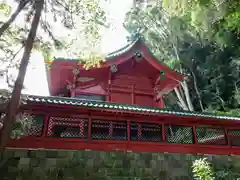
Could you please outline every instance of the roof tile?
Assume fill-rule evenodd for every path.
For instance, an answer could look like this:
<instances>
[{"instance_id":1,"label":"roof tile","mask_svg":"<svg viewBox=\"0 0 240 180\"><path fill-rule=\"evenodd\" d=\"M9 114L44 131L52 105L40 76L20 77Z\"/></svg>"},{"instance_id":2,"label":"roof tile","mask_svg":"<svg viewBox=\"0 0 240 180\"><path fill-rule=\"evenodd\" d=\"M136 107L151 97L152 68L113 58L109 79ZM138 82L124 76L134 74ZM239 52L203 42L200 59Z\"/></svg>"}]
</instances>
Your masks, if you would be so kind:
<instances>
[{"instance_id":1,"label":"roof tile","mask_svg":"<svg viewBox=\"0 0 240 180\"><path fill-rule=\"evenodd\" d=\"M116 109L134 112L136 113L139 112L144 112L152 114L169 114L177 116L188 116L203 117L219 119L240 120L240 117L234 117L226 115L219 115L207 113L203 113L184 111L173 111L165 109L153 108L149 107L145 107L134 105L120 104L108 102L92 101L78 99L74 98L57 97L47 96L49 97L39 96L27 96L27 103L53 104L68 105L70 105L80 107L88 107L95 108Z\"/></svg>"}]
</instances>

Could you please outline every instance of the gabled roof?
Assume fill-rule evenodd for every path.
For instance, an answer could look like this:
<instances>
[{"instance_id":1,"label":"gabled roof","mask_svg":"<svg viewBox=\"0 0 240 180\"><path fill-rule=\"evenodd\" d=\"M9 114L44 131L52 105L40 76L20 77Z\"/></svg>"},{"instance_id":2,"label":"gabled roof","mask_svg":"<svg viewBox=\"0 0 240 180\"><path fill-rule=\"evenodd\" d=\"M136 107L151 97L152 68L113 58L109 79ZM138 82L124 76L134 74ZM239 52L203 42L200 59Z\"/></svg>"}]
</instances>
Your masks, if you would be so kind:
<instances>
[{"instance_id":1,"label":"gabled roof","mask_svg":"<svg viewBox=\"0 0 240 180\"><path fill-rule=\"evenodd\" d=\"M148 47L144 41L141 37L139 37L134 40L130 41L127 45L113 52L106 55L104 64L109 64L113 63L110 61L113 60L113 61L118 57L126 54L127 53L132 51L132 56L134 56L136 52L143 51L142 54L145 58L147 60L151 57L160 64L162 65L161 67L165 69L167 68L179 74L181 74L181 73L177 71L172 69L156 58ZM83 59L77 59L58 57L54 57L54 60L52 61L73 61L78 62L82 60ZM145 57L147 54L148 58ZM129 59L124 59L127 60Z\"/></svg>"},{"instance_id":2,"label":"gabled roof","mask_svg":"<svg viewBox=\"0 0 240 180\"><path fill-rule=\"evenodd\" d=\"M135 105L122 104L106 102L94 101L84 100L73 98L59 97L47 96L49 97L43 96L32 96L30 95L25 98L28 104L50 105L64 105L71 106L77 108L84 108L112 110L113 112L117 110L119 110L125 112L129 112L135 114L142 113L146 113L150 115L162 115L183 116L195 117L208 118L219 119L230 120L240 120L240 117L236 117L225 115L219 115L207 113L202 113L186 111L174 111L166 109L154 108Z\"/></svg>"},{"instance_id":3,"label":"gabled roof","mask_svg":"<svg viewBox=\"0 0 240 180\"><path fill-rule=\"evenodd\" d=\"M125 62L129 60L133 57L136 56L136 53L141 53L141 56L150 64L156 69L160 71L165 73L166 77L168 77L173 80L178 82L176 84L183 80L184 76L178 72L170 68L162 62L156 58L141 38L137 38L137 39L130 42L129 44L122 48L118 50L107 55L105 59L107 61L103 62L103 63L101 67L107 67L113 64L119 64ZM80 59L72 59L64 58L58 57L60 58L54 58L53 65L56 63L57 64L62 61L65 66L67 62L69 63L74 62L76 63L82 60Z\"/></svg>"}]
</instances>

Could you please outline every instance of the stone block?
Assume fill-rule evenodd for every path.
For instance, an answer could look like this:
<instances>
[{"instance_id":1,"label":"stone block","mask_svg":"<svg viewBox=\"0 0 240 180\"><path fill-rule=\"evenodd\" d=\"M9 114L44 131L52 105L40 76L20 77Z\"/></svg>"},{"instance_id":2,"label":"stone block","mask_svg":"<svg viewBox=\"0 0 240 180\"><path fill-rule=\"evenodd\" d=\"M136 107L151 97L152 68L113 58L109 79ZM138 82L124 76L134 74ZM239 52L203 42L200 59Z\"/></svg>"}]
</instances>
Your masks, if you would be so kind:
<instances>
[{"instance_id":1,"label":"stone block","mask_svg":"<svg viewBox=\"0 0 240 180\"><path fill-rule=\"evenodd\" d=\"M107 153L103 151L99 151L99 155L102 160L104 160L106 158L107 154Z\"/></svg>"},{"instance_id":2,"label":"stone block","mask_svg":"<svg viewBox=\"0 0 240 180\"><path fill-rule=\"evenodd\" d=\"M58 156L58 152L54 150L48 150L46 153L46 157L49 158L57 158Z\"/></svg>"},{"instance_id":3,"label":"stone block","mask_svg":"<svg viewBox=\"0 0 240 180\"><path fill-rule=\"evenodd\" d=\"M60 158L68 157L68 151L64 150L61 150L56 153L53 154L56 154L57 157ZM51 154L51 153L50 152L50 154Z\"/></svg>"},{"instance_id":4,"label":"stone block","mask_svg":"<svg viewBox=\"0 0 240 180\"><path fill-rule=\"evenodd\" d=\"M18 167L14 167L10 166L8 168L8 173L13 174L13 173L17 173L18 171Z\"/></svg>"},{"instance_id":5,"label":"stone block","mask_svg":"<svg viewBox=\"0 0 240 180\"><path fill-rule=\"evenodd\" d=\"M233 157L232 164L233 168L238 169L240 170L240 157L235 157L234 159Z\"/></svg>"},{"instance_id":6,"label":"stone block","mask_svg":"<svg viewBox=\"0 0 240 180\"><path fill-rule=\"evenodd\" d=\"M109 177L117 176L122 175L122 168L115 168L109 169L111 168L105 168L104 171L105 173L104 174Z\"/></svg>"},{"instance_id":7,"label":"stone block","mask_svg":"<svg viewBox=\"0 0 240 180\"><path fill-rule=\"evenodd\" d=\"M151 160L150 163L150 167L154 169L155 168L157 168L157 165L156 160Z\"/></svg>"},{"instance_id":8,"label":"stone block","mask_svg":"<svg viewBox=\"0 0 240 180\"><path fill-rule=\"evenodd\" d=\"M31 158L30 161L30 167L38 167L40 163L40 159L38 158Z\"/></svg>"},{"instance_id":9,"label":"stone block","mask_svg":"<svg viewBox=\"0 0 240 180\"><path fill-rule=\"evenodd\" d=\"M36 150L29 150L28 153L28 157L31 158L35 158L36 156Z\"/></svg>"},{"instance_id":10,"label":"stone block","mask_svg":"<svg viewBox=\"0 0 240 180\"><path fill-rule=\"evenodd\" d=\"M20 168L18 169L24 169L29 168L30 160L30 158L21 158L19 161L18 167Z\"/></svg>"},{"instance_id":11,"label":"stone block","mask_svg":"<svg viewBox=\"0 0 240 180\"><path fill-rule=\"evenodd\" d=\"M114 159L113 162L113 168L121 168L122 166L122 159ZM129 165L132 165L130 163L129 161Z\"/></svg>"},{"instance_id":12,"label":"stone block","mask_svg":"<svg viewBox=\"0 0 240 180\"><path fill-rule=\"evenodd\" d=\"M46 158L40 158L39 161L39 167L44 168L45 168L46 164L46 160L47 162Z\"/></svg>"},{"instance_id":13,"label":"stone block","mask_svg":"<svg viewBox=\"0 0 240 180\"><path fill-rule=\"evenodd\" d=\"M36 179L38 179L45 176L46 172L44 172L44 171L41 167L37 167L33 169L33 174Z\"/></svg>"},{"instance_id":14,"label":"stone block","mask_svg":"<svg viewBox=\"0 0 240 180\"><path fill-rule=\"evenodd\" d=\"M185 156L185 160L189 161L193 161L195 159L193 155L189 154L186 154Z\"/></svg>"},{"instance_id":15,"label":"stone block","mask_svg":"<svg viewBox=\"0 0 240 180\"><path fill-rule=\"evenodd\" d=\"M26 150L17 150L16 152L15 150L14 157L21 157L19 158L24 157L28 157L28 151Z\"/></svg>"},{"instance_id":16,"label":"stone block","mask_svg":"<svg viewBox=\"0 0 240 180\"><path fill-rule=\"evenodd\" d=\"M12 158L4 159L4 165L8 167L18 167L19 162L20 158L19 157L16 157Z\"/></svg>"},{"instance_id":17,"label":"stone block","mask_svg":"<svg viewBox=\"0 0 240 180\"><path fill-rule=\"evenodd\" d=\"M45 165L47 167L55 167L57 163L57 160L54 158L50 158L46 160Z\"/></svg>"},{"instance_id":18,"label":"stone block","mask_svg":"<svg viewBox=\"0 0 240 180\"><path fill-rule=\"evenodd\" d=\"M158 153L157 160L161 160L159 161L164 160L165 160L165 155L161 153Z\"/></svg>"},{"instance_id":19,"label":"stone block","mask_svg":"<svg viewBox=\"0 0 240 180\"><path fill-rule=\"evenodd\" d=\"M9 158L14 157L15 153L15 150L9 149L3 153L0 153L4 156L3 157Z\"/></svg>"},{"instance_id":20,"label":"stone block","mask_svg":"<svg viewBox=\"0 0 240 180\"><path fill-rule=\"evenodd\" d=\"M94 165L94 160L92 159L88 159L86 163L86 164L88 167L92 167L93 169Z\"/></svg>"},{"instance_id":21,"label":"stone block","mask_svg":"<svg viewBox=\"0 0 240 180\"><path fill-rule=\"evenodd\" d=\"M47 154L48 153L44 150L36 150L35 153L37 158L46 158Z\"/></svg>"},{"instance_id":22,"label":"stone block","mask_svg":"<svg viewBox=\"0 0 240 180\"><path fill-rule=\"evenodd\" d=\"M133 172L129 170L132 168L119 168L119 175L126 176L128 176Z\"/></svg>"},{"instance_id":23,"label":"stone block","mask_svg":"<svg viewBox=\"0 0 240 180\"><path fill-rule=\"evenodd\" d=\"M168 171L166 170L160 170L157 176L158 176L159 179L164 180L170 179L168 173Z\"/></svg>"}]
</instances>

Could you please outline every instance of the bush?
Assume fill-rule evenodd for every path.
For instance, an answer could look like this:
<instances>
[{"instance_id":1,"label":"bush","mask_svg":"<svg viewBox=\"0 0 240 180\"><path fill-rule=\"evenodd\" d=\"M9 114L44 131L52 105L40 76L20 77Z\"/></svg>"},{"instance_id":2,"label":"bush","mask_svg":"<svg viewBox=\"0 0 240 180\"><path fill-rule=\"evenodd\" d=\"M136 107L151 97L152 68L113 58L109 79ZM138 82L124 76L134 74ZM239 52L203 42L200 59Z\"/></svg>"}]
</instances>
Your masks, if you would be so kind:
<instances>
[{"instance_id":1,"label":"bush","mask_svg":"<svg viewBox=\"0 0 240 180\"><path fill-rule=\"evenodd\" d=\"M214 175L212 168L206 158L201 158L203 159L195 160L193 163L192 167L193 169L194 179L199 180L213 180L215 179L213 173Z\"/></svg>"}]
</instances>

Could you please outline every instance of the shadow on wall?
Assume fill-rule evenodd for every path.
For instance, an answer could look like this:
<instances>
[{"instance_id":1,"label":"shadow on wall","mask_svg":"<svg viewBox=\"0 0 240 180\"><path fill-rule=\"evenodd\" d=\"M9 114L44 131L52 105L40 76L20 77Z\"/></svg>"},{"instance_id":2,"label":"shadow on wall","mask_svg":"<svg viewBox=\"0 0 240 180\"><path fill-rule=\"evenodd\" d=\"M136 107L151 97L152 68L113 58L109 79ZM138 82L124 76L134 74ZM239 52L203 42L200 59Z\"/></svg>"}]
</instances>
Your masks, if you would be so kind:
<instances>
[{"instance_id":1,"label":"shadow on wall","mask_svg":"<svg viewBox=\"0 0 240 180\"><path fill-rule=\"evenodd\" d=\"M79 180L79 176L83 180L129 180L193 180L192 169L192 164L195 159L198 159L202 156L186 155L179 154L157 153L107 152L97 151L59 151L47 150L49 151L39 150L35 151L31 150L8 150L1 155L0 169L1 179L6 180L44 180ZM213 167L215 172L219 172L224 174L215 179L220 179L233 180L240 176L240 156L206 156ZM225 172L231 172L231 178L230 175L223 177Z\"/></svg>"}]
</instances>

